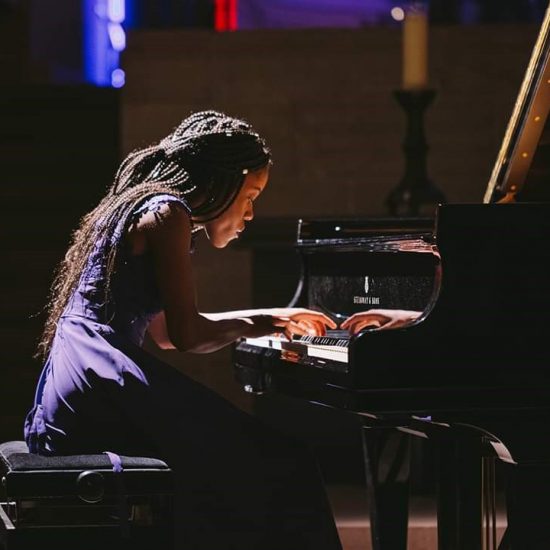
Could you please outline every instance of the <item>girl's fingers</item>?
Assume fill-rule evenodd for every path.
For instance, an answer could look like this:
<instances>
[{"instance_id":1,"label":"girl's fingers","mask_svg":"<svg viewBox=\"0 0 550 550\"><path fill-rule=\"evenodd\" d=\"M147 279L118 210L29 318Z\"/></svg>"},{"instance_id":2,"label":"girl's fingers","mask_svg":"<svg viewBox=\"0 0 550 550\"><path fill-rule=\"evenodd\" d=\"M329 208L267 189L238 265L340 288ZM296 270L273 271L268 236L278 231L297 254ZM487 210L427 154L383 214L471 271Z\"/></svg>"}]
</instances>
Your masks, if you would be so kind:
<instances>
[{"instance_id":1,"label":"girl's fingers","mask_svg":"<svg viewBox=\"0 0 550 550\"><path fill-rule=\"evenodd\" d=\"M367 312L357 313L348 318L341 323L341 328L350 331L353 335L365 328L385 328L383 329L399 328L409 324L419 317L420 312L416 311L402 310L382 310L371 310Z\"/></svg>"},{"instance_id":2,"label":"girl's fingers","mask_svg":"<svg viewBox=\"0 0 550 550\"><path fill-rule=\"evenodd\" d=\"M373 325L380 327L382 320L379 315L365 314L355 314L343 321L341 326L344 330L362 323L364 326Z\"/></svg>"},{"instance_id":3,"label":"girl's fingers","mask_svg":"<svg viewBox=\"0 0 550 550\"><path fill-rule=\"evenodd\" d=\"M336 329L337 325L331 318L326 315L321 313L322 314L318 314L318 320L326 327L328 327L332 329Z\"/></svg>"},{"instance_id":4,"label":"girl's fingers","mask_svg":"<svg viewBox=\"0 0 550 550\"><path fill-rule=\"evenodd\" d=\"M323 325L332 329L336 329L337 327L337 323L327 316L323 314L321 314L320 320L323 324Z\"/></svg>"},{"instance_id":5,"label":"girl's fingers","mask_svg":"<svg viewBox=\"0 0 550 550\"><path fill-rule=\"evenodd\" d=\"M328 327L333 329L337 328L337 324L329 317L321 312L311 311L306 311L295 314L291 317L297 321L300 320L304 320L317 321Z\"/></svg>"},{"instance_id":6,"label":"girl's fingers","mask_svg":"<svg viewBox=\"0 0 550 550\"><path fill-rule=\"evenodd\" d=\"M304 320L298 322L290 321L287 327L287 331L296 336L324 336L326 333L326 328L324 324L318 321L302 321Z\"/></svg>"},{"instance_id":7,"label":"girl's fingers","mask_svg":"<svg viewBox=\"0 0 550 550\"><path fill-rule=\"evenodd\" d=\"M364 329L369 328L376 329L374 328L379 328L382 326L380 322L373 319L365 320L358 319L358 320L353 321L348 324L347 329L350 333L354 335Z\"/></svg>"},{"instance_id":8,"label":"girl's fingers","mask_svg":"<svg viewBox=\"0 0 550 550\"><path fill-rule=\"evenodd\" d=\"M300 335L308 335L309 333L308 329L300 324L293 321L290 321L288 325L287 326L293 334Z\"/></svg>"},{"instance_id":9,"label":"girl's fingers","mask_svg":"<svg viewBox=\"0 0 550 550\"><path fill-rule=\"evenodd\" d=\"M314 336L324 336L328 327L333 328L337 328L337 324L324 314L313 312L300 312L288 318L282 317L273 317L272 322L274 326L280 328L287 338L291 339L292 335L296 335L301 336L305 335Z\"/></svg>"},{"instance_id":10,"label":"girl's fingers","mask_svg":"<svg viewBox=\"0 0 550 550\"><path fill-rule=\"evenodd\" d=\"M326 328L324 324L319 321L306 321L302 323L304 327L307 331L309 335L314 336L321 336L326 334Z\"/></svg>"},{"instance_id":11,"label":"girl's fingers","mask_svg":"<svg viewBox=\"0 0 550 550\"><path fill-rule=\"evenodd\" d=\"M288 321L285 327L284 332L285 337L291 342L293 336L297 336L308 335L308 331L297 323L292 321Z\"/></svg>"}]
</instances>

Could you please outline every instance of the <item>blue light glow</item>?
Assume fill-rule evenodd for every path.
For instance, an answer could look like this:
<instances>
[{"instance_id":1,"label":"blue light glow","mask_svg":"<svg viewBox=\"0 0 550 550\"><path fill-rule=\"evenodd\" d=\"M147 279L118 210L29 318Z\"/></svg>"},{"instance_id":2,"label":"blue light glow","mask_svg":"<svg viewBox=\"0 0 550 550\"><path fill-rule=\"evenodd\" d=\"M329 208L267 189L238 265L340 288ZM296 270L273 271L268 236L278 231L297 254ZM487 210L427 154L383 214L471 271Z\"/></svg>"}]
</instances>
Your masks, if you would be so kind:
<instances>
[{"instance_id":1,"label":"blue light glow","mask_svg":"<svg viewBox=\"0 0 550 550\"><path fill-rule=\"evenodd\" d=\"M110 0L108 3L107 10L108 18L111 22L116 23L122 24L125 20L125 0Z\"/></svg>"},{"instance_id":2,"label":"blue light glow","mask_svg":"<svg viewBox=\"0 0 550 550\"><path fill-rule=\"evenodd\" d=\"M111 85L116 88L121 88L125 83L125 73L123 69L117 68L111 73Z\"/></svg>"},{"instance_id":3,"label":"blue light glow","mask_svg":"<svg viewBox=\"0 0 550 550\"><path fill-rule=\"evenodd\" d=\"M119 88L124 85L124 72L119 68L120 58L120 52L126 48L126 34L123 26L125 21L126 11L126 0L82 0L84 33L84 68L86 81L99 86L111 86Z\"/></svg>"},{"instance_id":4,"label":"blue light glow","mask_svg":"<svg viewBox=\"0 0 550 550\"><path fill-rule=\"evenodd\" d=\"M126 35L121 25L117 23L109 23L108 28L108 32L110 40L111 46L114 50L119 52L125 49L126 45Z\"/></svg>"}]
</instances>

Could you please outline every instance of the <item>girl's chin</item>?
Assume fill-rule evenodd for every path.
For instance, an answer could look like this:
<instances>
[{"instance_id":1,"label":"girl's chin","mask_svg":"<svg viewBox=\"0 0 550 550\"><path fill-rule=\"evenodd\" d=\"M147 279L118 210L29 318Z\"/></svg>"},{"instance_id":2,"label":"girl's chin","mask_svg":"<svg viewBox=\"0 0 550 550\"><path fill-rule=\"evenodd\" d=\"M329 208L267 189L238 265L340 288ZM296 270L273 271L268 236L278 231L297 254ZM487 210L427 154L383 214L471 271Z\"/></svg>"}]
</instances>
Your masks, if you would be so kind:
<instances>
[{"instance_id":1,"label":"girl's chin","mask_svg":"<svg viewBox=\"0 0 550 550\"><path fill-rule=\"evenodd\" d=\"M221 249L226 247L229 245L231 241L235 239L235 237L228 237L230 238L221 239L211 240L211 244L216 248Z\"/></svg>"},{"instance_id":2,"label":"girl's chin","mask_svg":"<svg viewBox=\"0 0 550 550\"><path fill-rule=\"evenodd\" d=\"M224 248L234 240L239 239L241 231L236 230L234 231L229 231L221 233L213 234L206 233L212 245L216 248Z\"/></svg>"}]
</instances>

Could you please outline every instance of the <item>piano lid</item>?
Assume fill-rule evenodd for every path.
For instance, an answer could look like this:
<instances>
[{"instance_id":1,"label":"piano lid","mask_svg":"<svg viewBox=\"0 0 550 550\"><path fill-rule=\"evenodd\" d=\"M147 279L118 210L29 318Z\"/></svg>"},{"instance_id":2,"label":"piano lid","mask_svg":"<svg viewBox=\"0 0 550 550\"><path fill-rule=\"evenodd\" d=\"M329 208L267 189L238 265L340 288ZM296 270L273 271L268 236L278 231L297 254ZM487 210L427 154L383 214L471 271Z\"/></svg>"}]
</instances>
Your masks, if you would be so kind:
<instances>
[{"instance_id":1,"label":"piano lid","mask_svg":"<svg viewBox=\"0 0 550 550\"><path fill-rule=\"evenodd\" d=\"M523 202L550 201L550 145L550 118L548 114L550 107L550 5L547 10L537 39L500 149L484 198L484 203L518 201Z\"/></svg>"}]
</instances>

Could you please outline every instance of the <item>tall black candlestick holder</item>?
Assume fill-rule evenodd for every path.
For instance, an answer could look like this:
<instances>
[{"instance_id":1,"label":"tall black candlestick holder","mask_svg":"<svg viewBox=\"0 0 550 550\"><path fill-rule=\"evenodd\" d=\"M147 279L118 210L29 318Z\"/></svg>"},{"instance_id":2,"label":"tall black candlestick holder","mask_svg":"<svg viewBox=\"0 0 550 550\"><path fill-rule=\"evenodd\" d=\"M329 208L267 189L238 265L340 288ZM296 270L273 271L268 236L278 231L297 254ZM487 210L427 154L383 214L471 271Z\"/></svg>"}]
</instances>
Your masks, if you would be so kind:
<instances>
[{"instance_id":1,"label":"tall black candlestick holder","mask_svg":"<svg viewBox=\"0 0 550 550\"><path fill-rule=\"evenodd\" d=\"M397 187L391 191L386 200L386 205L391 216L426 216L434 214L436 204L447 202L444 194L432 183L427 174L426 161L427 153L429 148L426 141L424 129L424 113L435 97L435 91L430 89L423 89L419 90L394 90L394 96L405 112L407 118L405 139L402 146L405 156L405 173Z\"/></svg>"}]
</instances>

